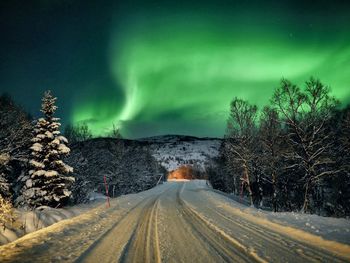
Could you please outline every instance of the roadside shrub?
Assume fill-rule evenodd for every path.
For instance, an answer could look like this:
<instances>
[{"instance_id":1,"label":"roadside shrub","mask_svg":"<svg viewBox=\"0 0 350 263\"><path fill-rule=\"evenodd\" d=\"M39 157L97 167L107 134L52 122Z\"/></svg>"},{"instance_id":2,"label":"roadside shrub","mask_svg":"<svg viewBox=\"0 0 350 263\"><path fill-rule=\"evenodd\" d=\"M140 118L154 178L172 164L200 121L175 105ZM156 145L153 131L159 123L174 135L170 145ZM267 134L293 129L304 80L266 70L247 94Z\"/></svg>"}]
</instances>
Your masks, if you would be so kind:
<instances>
[{"instance_id":1,"label":"roadside shrub","mask_svg":"<svg viewBox=\"0 0 350 263\"><path fill-rule=\"evenodd\" d=\"M0 195L0 224L3 228L4 229L6 228L6 224L11 223L11 224L15 221L15 217L13 207L10 201L5 199Z\"/></svg>"}]
</instances>

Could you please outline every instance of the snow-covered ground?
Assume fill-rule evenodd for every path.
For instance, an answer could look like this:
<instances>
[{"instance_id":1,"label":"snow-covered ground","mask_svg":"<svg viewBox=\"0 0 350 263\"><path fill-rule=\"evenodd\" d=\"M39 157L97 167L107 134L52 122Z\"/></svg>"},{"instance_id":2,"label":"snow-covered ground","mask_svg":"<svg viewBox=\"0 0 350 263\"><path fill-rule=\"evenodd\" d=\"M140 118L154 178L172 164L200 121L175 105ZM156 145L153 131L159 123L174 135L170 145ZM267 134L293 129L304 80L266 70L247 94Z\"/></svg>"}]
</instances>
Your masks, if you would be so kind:
<instances>
[{"instance_id":1,"label":"snow-covered ground","mask_svg":"<svg viewBox=\"0 0 350 263\"><path fill-rule=\"evenodd\" d=\"M342 242L350 245L350 219L340 218L326 217L315 215L292 212L272 212L258 209L238 203L227 196L227 194L217 194L221 191L216 191L208 190L208 186L201 180L195 180L188 186L196 184L195 189L202 192L200 198L204 198L209 203L213 204L217 210L226 210L240 214L254 217L259 223L264 224L267 222L276 223L280 225L301 230L321 237L328 240L332 240ZM199 198L199 195L192 195L189 197L192 201ZM185 193L192 193L190 190ZM200 199L199 203L203 203Z\"/></svg>"},{"instance_id":2,"label":"snow-covered ground","mask_svg":"<svg viewBox=\"0 0 350 263\"><path fill-rule=\"evenodd\" d=\"M122 196L111 201L111 209L101 205L73 218L62 221L23 237L14 242L0 247L0 257L3 262L30 262L34 260L38 262L115 262L119 260L137 262L141 261L154 262L220 262L224 261L239 262L345 262L350 261L350 248L349 219L335 219L291 213L273 213L246 207L219 193L212 191L205 181L195 180L186 182L168 182L144 192Z\"/></svg>"},{"instance_id":3,"label":"snow-covered ground","mask_svg":"<svg viewBox=\"0 0 350 263\"><path fill-rule=\"evenodd\" d=\"M49 226L60 221L67 219L72 218L81 214L89 211L105 202L105 201L100 198L95 198L98 196L93 196L95 201L88 204L82 204L74 206L63 208L59 208L41 207L40 209L32 210L15 209L16 221L12 224L8 224L6 228L0 228L0 245L6 244L15 240L27 234Z\"/></svg>"},{"instance_id":4,"label":"snow-covered ground","mask_svg":"<svg viewBox=\"0 0 350 263\"><path fill-rule=\"evenodd\" d=\"M218 156L218 151L221 143L221 139L199 138L184 136L175 136L169 135L167 136L152 137L141 140L149 143L152 154L159 163L167 169L167 171L172 171L183 165L196 165L202 169L209 163L211 158Z\"/></svg>"}]
</instances>

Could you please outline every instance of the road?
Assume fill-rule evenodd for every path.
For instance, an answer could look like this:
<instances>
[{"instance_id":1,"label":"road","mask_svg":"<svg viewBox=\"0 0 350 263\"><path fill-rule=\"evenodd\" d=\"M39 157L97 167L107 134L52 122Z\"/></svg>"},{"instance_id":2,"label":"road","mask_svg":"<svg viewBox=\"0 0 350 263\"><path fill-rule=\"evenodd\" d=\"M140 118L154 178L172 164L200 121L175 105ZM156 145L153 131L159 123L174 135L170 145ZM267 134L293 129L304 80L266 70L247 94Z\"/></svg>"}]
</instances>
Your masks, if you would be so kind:
<instances>
[{"instance_id":1,"label":"road","mask_svg":"<svg viewBox=\"0 0 350 263\"><path fill-rule=\"evenodd\" d=\"M153 189L139 194L125 196L112 201L112 206L108 209L101 207L77 218L60 223L8 245L0 247L0 262L153 262L350 262L349 246L336 242L324 240L296 229L262 221L251 215L243 213L231 205L225 205L220 201L219 194L215 193L200 180L190 182L169 182Z\"/></svg>"}]
</instances>

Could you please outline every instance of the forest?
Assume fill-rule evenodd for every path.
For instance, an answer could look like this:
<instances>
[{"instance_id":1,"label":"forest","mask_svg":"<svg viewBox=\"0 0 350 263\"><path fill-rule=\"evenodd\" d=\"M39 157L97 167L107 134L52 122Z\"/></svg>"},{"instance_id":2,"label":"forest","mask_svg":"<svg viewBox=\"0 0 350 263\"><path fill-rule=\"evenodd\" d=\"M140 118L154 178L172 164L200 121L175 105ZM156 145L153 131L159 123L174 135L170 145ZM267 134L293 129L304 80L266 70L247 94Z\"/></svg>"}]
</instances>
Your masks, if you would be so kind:
<instances>
[{"instance_id":1,"label":"forest","mask_svg":"<svg viewBox=\"0 0 350 263\"><path fill-rule=\"evenodd\" d=\"M105 138L93 138L88 126L84 124L66 125L62 135L60 119L55 116L57 98L47 91L42 99L41 110L43 117L35 119L31 116L21 107L17 105L11 97L5 94L0 97L0 224L4 227L14 221L15 217L13 208L22 208L28 210L33 210L43 207L51 207L55 208L89 202L92 197L92 193L105 193L104 176L108 186L111 197L143 191L155 186L161 174L165 172L146 148L122 139L118 129L114 127Z\"/></svg>"},{"instance_id":2,"label":"forest","mask_svg":"<svg viewBox=\"0 0 350 263\"><path fill-rule=\"evenodd\" d=\"M350 106L343 106L331 93L330 88L317 79L311 77L302 88L283 78L272 95L269 105L260 109L246 101L236 97L231 102L227 128L220 147L218 156L210 161L210 165L206 165L204 173L214 188L234 195L254 207L275 211L294 211L328 216L345 217L350 215L350 141ZM103 174L107 176L109 191L113 196L141 191L153 187L165 170L154 158L148 148L121 138L120 131L114 126L107 138L93 138L86 124L67 125L61 136L58 118L53 117L55 98L51 97L42 110L47 116L36 121L7 95L1 95L0 100L0 191L2 207L16 207L27 206L33 208L43 205L56 206L85 202L89 201L89 193L95 191L104 192L104 186L101 180ZM43 172L43 164L48 171Z\"/></svg>"},{"instance_id":3,"label":"forest","mask_svg":"<svg viewBox=\"0 0 350 263\"><path fill-rule=\"evenodd\" d=\"M315 78L310 78L302 88L283 78L274 92L269 105L260 110L255 106L239 98L234 98L231 103L226 133L220 151L220 155L207 170L209 179L214 188L248 199L249 204L256 207L270 209L274 211L298 211L327 216L349 216L350 208L350 106L341 106L337 99L331 95L330 88Z\"/></svg>"}]
</instances>

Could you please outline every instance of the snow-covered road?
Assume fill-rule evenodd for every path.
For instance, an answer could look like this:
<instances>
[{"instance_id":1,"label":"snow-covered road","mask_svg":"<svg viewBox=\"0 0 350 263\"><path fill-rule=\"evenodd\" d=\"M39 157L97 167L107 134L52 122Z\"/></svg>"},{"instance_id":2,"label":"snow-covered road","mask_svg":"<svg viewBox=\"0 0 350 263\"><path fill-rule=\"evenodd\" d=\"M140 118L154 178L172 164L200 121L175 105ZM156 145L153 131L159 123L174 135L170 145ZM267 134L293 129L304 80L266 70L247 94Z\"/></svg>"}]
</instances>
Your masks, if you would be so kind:
<instances>
[{"instance_id":1,"label":"snow-covered road","mask_svg":"<svg viewBox=\"0 0 350 263\"><path fill-rule=\"evenodd\" d=\"M224 196L213 191L206 185L205 181L196 180L188 182L169 182L145 192L120 197L113 200L109 209L101 206L77 217L63 221L19 239L12 243L0 247L0 262L123 262L286 262L350 262L350 245L325 239L291 226L284 226L257 214L245 210L237 203Z\"/></svg>"}]
</instances>

